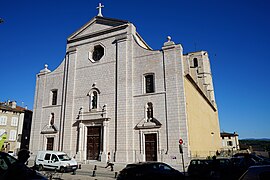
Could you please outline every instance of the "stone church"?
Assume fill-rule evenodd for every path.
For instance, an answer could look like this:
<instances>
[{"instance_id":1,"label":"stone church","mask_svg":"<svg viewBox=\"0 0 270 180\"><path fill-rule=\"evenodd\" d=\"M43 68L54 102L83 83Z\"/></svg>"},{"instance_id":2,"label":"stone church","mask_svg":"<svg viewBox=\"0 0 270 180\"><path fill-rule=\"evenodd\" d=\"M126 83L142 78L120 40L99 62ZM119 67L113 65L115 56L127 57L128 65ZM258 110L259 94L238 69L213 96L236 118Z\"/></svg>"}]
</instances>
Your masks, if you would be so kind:
<instances>
[{"instance_id":1,"label":"stone church","mask_svg":"<svg viewBox=\"0 0 270 180\"><path fill-rule=\"evenodd\" d=\"M159 50L152 50L138 33L134 24L128 21L103 17L99 8L99 14L67 38L66 53L62 62L54 71L50 71L47 64L36 76L35 102L34 102L30 149L35 155L38 150L51 150L64 151L79 161L87 163L88 160L106 161L107 153L110 152L112 161L117 162L161 161L174 165L182 163L182 156L187 164L191 158L212 156L220 148L220 135L218 115L218 111L215 100L209 57L206 51L191 52L183 55L183 47L179 44L175 44L169 36ZM180 153L179 144L181 138L183 154Z\"/></svg>"}]
</instances>

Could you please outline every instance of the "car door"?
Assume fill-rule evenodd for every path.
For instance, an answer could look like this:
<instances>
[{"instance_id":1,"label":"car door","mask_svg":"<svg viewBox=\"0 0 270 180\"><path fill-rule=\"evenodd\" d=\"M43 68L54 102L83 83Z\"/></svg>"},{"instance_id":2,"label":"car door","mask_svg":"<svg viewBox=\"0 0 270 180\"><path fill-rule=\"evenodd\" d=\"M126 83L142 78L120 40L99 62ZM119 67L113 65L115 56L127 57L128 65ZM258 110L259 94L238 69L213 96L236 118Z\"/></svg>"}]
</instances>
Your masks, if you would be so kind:
<instances>
[{"instance_id":1,"label":"car door","mask_svg":"<svg viewBox=\"0 0 270 180\"><path fill-rule=\"evenodd\" d=\"M52 163L51 158L51 153L46 153L44 157L44 168L51 169L53 169L51 165L52 164L51 161Z\"/></svg>"},{"instance_id":2,"label":"car door","mask_svg":"<svg viewBox=\"0 0 270 180\"><path fill-rule=\"evenodd\" d=\"M55 169L59 170L60 168L61 163L57 155L56 154L52 154L51 159L51 163L52 161L51 166L54 170Z\"/></svg>"}]
</instances>

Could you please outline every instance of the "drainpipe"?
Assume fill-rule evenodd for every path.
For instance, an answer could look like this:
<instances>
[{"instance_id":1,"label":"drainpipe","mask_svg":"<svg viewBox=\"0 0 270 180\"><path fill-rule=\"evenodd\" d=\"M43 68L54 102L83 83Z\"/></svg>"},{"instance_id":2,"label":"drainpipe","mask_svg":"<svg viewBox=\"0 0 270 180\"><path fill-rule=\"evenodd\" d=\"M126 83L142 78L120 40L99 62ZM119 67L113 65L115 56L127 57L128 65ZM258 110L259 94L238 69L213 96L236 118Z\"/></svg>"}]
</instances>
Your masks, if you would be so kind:
<instances>
[{"instance_id":1,"label":"drainpipe","mask_svg":"<svg viewBox=\"0 0 270 180\"><path fill-rule=\"evenodd\" d=\"M118 106L117 107L118 103L117 105L118 97L117 99L118 91L118 42L116 39L116 58L115 73L115 145L114 158L114 162L116 159L117 143L117 118L118 116L117 117L118 110L117 112Z\"/></svg>"}]
</instances>

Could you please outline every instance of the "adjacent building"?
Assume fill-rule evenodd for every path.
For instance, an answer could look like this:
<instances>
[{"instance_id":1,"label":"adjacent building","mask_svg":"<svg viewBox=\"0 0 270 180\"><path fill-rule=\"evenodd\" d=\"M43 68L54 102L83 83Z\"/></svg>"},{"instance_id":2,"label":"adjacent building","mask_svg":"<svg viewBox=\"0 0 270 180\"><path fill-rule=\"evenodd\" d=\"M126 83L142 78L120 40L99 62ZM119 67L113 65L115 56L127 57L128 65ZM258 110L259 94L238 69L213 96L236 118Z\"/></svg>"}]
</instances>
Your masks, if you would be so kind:
<instances>
[{"instance_id":1,"label":"adjacent building","mask_svg":"<svg viewBox=\"0 0 270 180\"><path fill-rule=\"evenodd\" d=\"M17 105L16 101L6 101L8 102L4 102L0 103L0 134L1 136L4 132L5 133L7 134L7 138L4 144L1 148L1 151L17 153L19 149L25 148L28 149L29 147L30 135L31 127L32 115L32 111L22 107L18 106Z\"/></svg>"},{"instance_id":2,"label":"adjacent building","mask_svg":"<svg viewBox=\"0 0 270 180\"><path fill-rule=\"evenodd\" d=\"M240 136L236 133L221 132L220 134L222 143L221 151L230 152L241 150L240 149L239 141L238 136Z\"/></svg>"},{"instance_id":3,"label":"adjacent building","mask_svg":"<svg viewBox=\"0 0 270 180\"><path fill-rule=\"evenodd\" d=\"M70 36L67 40L66 53L62 62L54 71L49 70L48 65L37 74L36 79L35 101L31 135L30 149L34 154L39 150L55 150L64 151L73 156L79 161L97 160L105 162L109 151L114 162L162 161L171 164L180 164L182 160L179 150L179 142L181 138L184 157L186 164L191 157L205 157L213 155L220 149L220 135L217 104L216 104L209 57L207 51L200 51L183 54L183 47L179 44L175 44L169 36L159 50L152 50L138 33L134 24L128 21L103 17L99 14Z\"/></svg>"}]
</instances>

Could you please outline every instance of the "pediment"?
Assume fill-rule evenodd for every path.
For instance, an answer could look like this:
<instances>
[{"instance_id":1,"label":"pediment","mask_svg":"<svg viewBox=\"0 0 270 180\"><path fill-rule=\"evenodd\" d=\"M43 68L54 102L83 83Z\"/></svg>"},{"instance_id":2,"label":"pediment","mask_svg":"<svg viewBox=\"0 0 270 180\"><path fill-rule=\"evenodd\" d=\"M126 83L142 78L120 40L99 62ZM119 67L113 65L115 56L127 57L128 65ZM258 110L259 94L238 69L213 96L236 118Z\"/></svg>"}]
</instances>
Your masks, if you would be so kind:
<instances>
[{"instance_id":1,"label":"pediment","mask_svg":"<svg viewBox=\"0 0 270 180\"><path fill-rule=\"evenodd\" d=\"M51 125L47 124L49 125L45 125L41 131L41 134L54 134L58 132L58 127L57 129L56 125Z\"/></svg>"},{"instance_id":2,"label":"pediment","mask_svg":"<svg viewBox=\"0 0 270 180\"><path fill-rule=\"evenodd\" d=\"M106 18L98 16L96 16L88 22L78 30L71 35L68 39L68 41L89 35L89 34L93 34L102 32L102 31L106 30L129 23L128 21L115 19L111 18Z\"/></svg>"},{"instance_id":3,"label":"pediment","mask_svg":"<svg viewBox=\"0 0 270 180\"><path fill-rule=\"evenodd\" d=\"M156 128L160 128L162 125L157 119L153 118L150 120L146 120L145 118L141 120L135 127L135 129L149 129Z\"/></svg>"}]
</instances>

